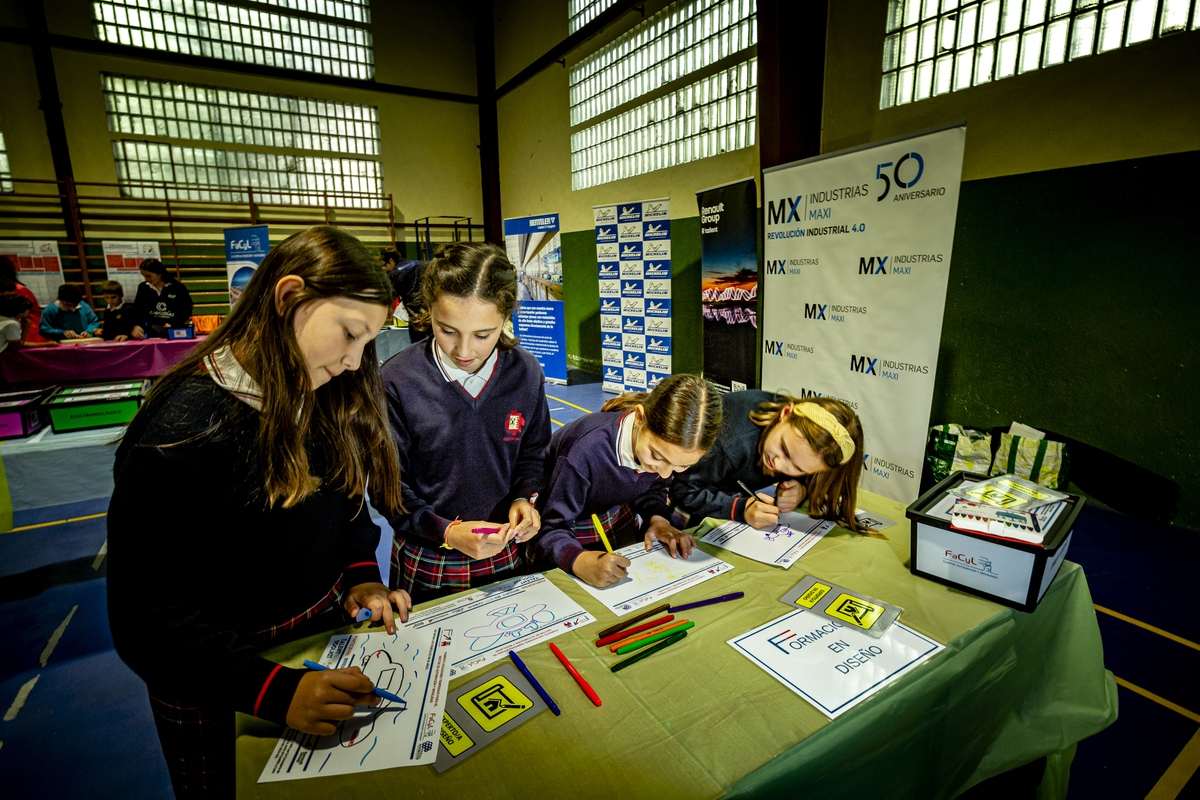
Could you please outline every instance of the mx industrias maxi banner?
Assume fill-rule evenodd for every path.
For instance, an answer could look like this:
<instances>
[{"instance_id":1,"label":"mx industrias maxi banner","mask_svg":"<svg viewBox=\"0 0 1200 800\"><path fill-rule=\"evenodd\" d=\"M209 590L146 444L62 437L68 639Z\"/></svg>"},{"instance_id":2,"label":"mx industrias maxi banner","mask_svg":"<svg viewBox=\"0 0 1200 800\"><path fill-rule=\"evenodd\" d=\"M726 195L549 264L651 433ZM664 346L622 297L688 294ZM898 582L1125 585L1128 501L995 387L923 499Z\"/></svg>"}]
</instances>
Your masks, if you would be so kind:
<instances>
[{"instance_id":1,"label":"mx industrias maxi banner","mask_svg":"<svg viewBox=\"0 0 1200 800\"><path fill-rule=\"evenodd\" d=\"M649 391L672 372L671 286L671 257L669 199L661 199L593 207L594 215L600 295L603 390L608 392Z\"/></svg>"},{"instance_id":2,"label":"mx industrias maxi banner","mask_svg":"<svg viewBox=\"0 0 1200 800\"><path fill-rule=\"evenodd\" d=\"M856 411L864 427L863 489L908 503L918 496L923 451L927 435L958 202L966 126L958 124L777 167L764 173L763 388L802 396L831 396L842 400Z\"/></svg>"}]
</instances>

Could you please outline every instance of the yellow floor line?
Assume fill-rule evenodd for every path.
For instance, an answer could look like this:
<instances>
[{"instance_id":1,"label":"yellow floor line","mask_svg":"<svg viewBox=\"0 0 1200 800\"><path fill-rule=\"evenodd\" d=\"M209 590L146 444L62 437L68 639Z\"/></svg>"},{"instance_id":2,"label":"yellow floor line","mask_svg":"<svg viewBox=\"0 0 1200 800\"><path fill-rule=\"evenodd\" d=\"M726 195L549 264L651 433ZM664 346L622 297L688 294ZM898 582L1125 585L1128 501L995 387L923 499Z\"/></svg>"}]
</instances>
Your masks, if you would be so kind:
<instances>
[{"instance_id":1,"label":"yellow floor line","mask_svg":"<svg viewBox=\"0 0 1200 800\"><path fill-rule=\"evenodd\" d=\"M1176 642L1196 650L1200 651L1200 645L1176 635L1107 608L1094 604L1094 608L1099 611L1162 636Z\"/></svg>"},{"instance_id":2,"label":"yellow floor line","mask_svg":"<svg viewBox=\"0 0 1200 800\"><path fill-rule=\"evenodd\" d=\"M107 547L107 538L106 538L93 562L92 566L93 570L99 570L100 566L106 557Z\"/></svg>"},{"instance_id":3,"label":"yellow floor line","mask_svg":"<svg viewBox=\"0 0 1200 800\"><path fill-rule=\"evenodd\" d=\"M77 611L79 605L74 605L63 621L53 633L39 658L39 662L43 667L47 666L50 657L64 633L75 612Z\"/></svg>"},{"instance_id":4,"label":"yellow floor line","mask_svg":"<svg viewBox=\"0 0 1200 800\"><path fill-rule=\"evenodd\" d=\"M68 523L78 521L92 519L105 516L107 512L102 513L56 521L42 523L14 528L6 532L14 532L28 530L43 527Z\"/></svg>"},{"instance_id":5,"label":"yellow floor line","mask_svg":"<svg viewBox=\"0 0 1200 800\"><path fill-rule=\"evenodd\" d=\"M565 426L565 423L560 422L551 418L552 422L561 426Z\"/></svg>"},{"instance_id":6,"label":"yellow floor line","mask_svg":"<svg viewBox=\"0 0 1200 800\"><path fill-rule=\"evenodd\" d=\"M582 411L586 413L593 413L587 409L567 401L548 395L547 396L548 399L563 403L574 408Z\"/></svg>"},{"instance_id":7,"label":"yellow floor line","mask_svg":"<svg viewBox=\"0 0 1200 800\"><path fill-rule=\"evenodd\" d=\"M1141 695L1148 699L1182 715L1194 722L1200 723L1200 714L1195 713L1138 686L1132 684L1119 677L1114 676L1116 683L1121 686Z\"/></svg>"},{"instance_id":8,"label":"yellow floor line","mask_svg":"<svg viewBox=\"0 0 1200 800\"><path fill-rule=\"evenodd\" d=\"M1160 779L1146 796L1146 800L1174 800L1200 767L1200 730L1193 736Z\"/></svg>"}]
</instances>

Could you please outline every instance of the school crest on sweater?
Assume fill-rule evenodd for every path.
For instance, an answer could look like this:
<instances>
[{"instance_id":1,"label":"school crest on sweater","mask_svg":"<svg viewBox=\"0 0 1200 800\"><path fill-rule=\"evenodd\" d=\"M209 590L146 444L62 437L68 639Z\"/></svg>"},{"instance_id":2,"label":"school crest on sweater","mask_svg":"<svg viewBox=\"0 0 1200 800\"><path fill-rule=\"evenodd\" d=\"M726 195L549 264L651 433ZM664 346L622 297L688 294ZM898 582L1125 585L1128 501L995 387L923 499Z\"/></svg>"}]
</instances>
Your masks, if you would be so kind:
<instances>
[{"instance_id":1,"label":"school crest on sweater","mask_svg":"<svg viewBox=\"0 0 1200 800\"><path fill-rule=\"evenodd\" d=\"M519 440L526 422L522 413L518 410L514 410L508 415L505 428L506 435L503 441L512 441Z\"/></svg>"}]
</instances>

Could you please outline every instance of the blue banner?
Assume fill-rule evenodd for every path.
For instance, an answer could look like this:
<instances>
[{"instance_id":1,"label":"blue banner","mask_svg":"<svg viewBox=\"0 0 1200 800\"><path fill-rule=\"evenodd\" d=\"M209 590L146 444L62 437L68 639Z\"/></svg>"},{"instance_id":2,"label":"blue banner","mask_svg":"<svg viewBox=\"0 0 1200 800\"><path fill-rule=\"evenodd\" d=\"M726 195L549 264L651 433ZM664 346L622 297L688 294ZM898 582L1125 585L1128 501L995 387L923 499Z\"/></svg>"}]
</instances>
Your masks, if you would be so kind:
<instances>
[{"instance_id":1,"label":"blue banner","mask_svg":"<svg viewBox=\"0 0 1200 800\"><path fill-rule=\"evenodd\" d=\"M565 349L563 345L565 326L562 302L548 301L524 301L514 316L514 327L521 346L536 357L548 381L565 383L567 379Z\"/></svg>"},{"instance_id":2,"label":"blue banner","mask_svg":"<svg viewBox=\"0 0 1200 800\"><path fill-rule=\"evenodd\" d=\"M256 269L270 250L270 245L267 225L253 227L229 228L224 230L225 246L231 311Z\"/></svg>"}]
</instances>

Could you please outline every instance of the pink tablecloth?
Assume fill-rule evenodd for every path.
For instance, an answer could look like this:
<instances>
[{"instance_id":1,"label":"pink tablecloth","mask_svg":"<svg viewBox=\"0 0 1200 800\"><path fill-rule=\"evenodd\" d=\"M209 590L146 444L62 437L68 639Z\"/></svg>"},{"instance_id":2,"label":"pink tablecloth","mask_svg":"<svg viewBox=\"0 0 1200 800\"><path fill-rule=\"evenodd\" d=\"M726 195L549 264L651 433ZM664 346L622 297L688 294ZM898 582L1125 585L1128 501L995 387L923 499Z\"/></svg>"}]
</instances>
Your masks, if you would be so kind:
<instances>
[{"instance_id":1,"label":"pink tablecloth","mask_svg":"<svg viewBox=\"0 0 1200 800\"><path fill-rule=\"evenodd\" d=\"M26 348L16 352L9 350L0 355L0 374L9 382L33 382L52 383L66 381L92 381L154 377L161 375L184 359L188 352L205 337L201 336L191 340L170 340L162 339Z\"/></svg>"}]
</instances>

